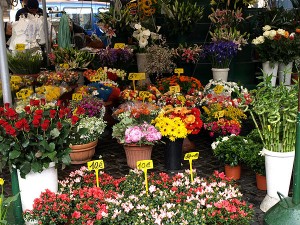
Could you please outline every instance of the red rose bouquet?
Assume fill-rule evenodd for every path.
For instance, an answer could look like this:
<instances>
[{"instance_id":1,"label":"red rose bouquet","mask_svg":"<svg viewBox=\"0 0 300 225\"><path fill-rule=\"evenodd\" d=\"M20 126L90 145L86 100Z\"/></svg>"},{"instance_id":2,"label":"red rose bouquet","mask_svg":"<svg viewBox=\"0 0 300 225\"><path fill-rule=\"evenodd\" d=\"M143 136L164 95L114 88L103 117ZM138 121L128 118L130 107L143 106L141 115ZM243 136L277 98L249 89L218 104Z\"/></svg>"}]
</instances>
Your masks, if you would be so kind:
<instances>
[{"instance_id":1,"label":"red rose bouquet","mask_svg":"<svg viewBox=\"0 0 300 225\"><path fill-rule=\"evenodd\" d=\"M8 164L13 165L20 170L21 177L23 177L31 171L36 172L41 172L44 166L46 169L51 161L57 164L70 164L69 150L69 143L67 143L67 138L71 129L78 121L79 117L71 114L71 110L61 105L59 100L56 105L45 104L45 99L40 100L31 100L30 104L21 109L16 110L7 104L3 107L0 107L0 152L1 158L0 169L1 169Z\"/></svg>"}]
</instances>

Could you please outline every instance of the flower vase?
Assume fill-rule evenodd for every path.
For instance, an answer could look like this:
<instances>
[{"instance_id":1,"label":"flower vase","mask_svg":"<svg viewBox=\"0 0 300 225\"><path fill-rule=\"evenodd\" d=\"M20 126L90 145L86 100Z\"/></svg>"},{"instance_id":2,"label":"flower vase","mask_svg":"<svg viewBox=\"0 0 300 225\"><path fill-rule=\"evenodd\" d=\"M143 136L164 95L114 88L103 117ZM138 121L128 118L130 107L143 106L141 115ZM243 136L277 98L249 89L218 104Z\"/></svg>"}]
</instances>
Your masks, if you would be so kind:
<instances>
[{"instance_id":1,"label":"flower vase","mask_svg":"<svg viewBox=\"0 0 300 225\"><path fill-rule=\"evenodd\" d=\"M140 80L137 82L138 86L142 86L149 85L151 82L149 76L150 75L146 73L147 65L148 65L147 61L148 53L136 53L137 60L137 64L138 72L141 73L145 73L146 79L144 80Z\"/></svg>"},{"instance_id":2,"label":"flower vase","mask_svg":"<svg viewBox=\"0 0 300 225\"><path fill-rule=\"evenodd\" d=\"M239 180L241 176L241 166L239 165L235 166L225 165L225 174L228 178L236 180Z\"/></svg>"},{"instance_id":3,"label":"flower vase","mask_svg":"<svg viewBox=\"0 0 300 225\"><path fill-rule=\"evenodd\" d=\"M271 83L273 87L274 85L275 87L276 83L278 68L278 62L272 62L268 61L263 63L262 64L262 68L264 75L263 73L264 78L265 76L269 76L272 75Z\"/></svg>"},{"instance_id":4,"label":"flower vase","mask_svg":"<svg viewBox=\"0 0 300 225\"><path fill-rule=\"evenodd\" d=\"M56 167L54 162L50 163L48 168L46 168L41 172L40 173L36 172L32 172L32 171L25 176L25 178L20 177L20 172L21 171L17 170L19 186L20 190L20 194L22 205L22 209L23 211L28 210L32 210L33 208L34 199L39 197L41 193L47 189L48 189L53 192L57 192L58 190L58 175Z\"/></svg>"},{"instance_id":5,"label":"flower vase","mask_svg":"<svg viewBox=\"0 0 300 225\"><path fill-rule=\"evenodd\" d=\"M291 62L287 64L281 63L279 63L278 70L279 82L284 84L285 85L291 85L291 77L293 65L293 62Z\"/></svg>"},{"instance_id":6,"label":"flower vase","mask_svg":"<svg viewBox=\"0 0 300 225\"><path fill-rule=\"evenodd\" d=\"M166 143L165 158L165 168L168 170L180 170L182 167L182 150L184 138L178 138L174 141L170 141L169 139Z\"/></svg>"},{"instance_id":7,"label":"flower vase","mask_svg":"<svg viewBox=\"0 0 300 225\"><path fill-rule=\"evenodd\" d=\"M98 141L99 140L95 140L95 141L86 144L76 145L70 145L70 148L73 150L70 152L71 164L82 164L87 162L91 160L95 153L95 149L97 145Z\"/></svg>"},{"instance_id":8,"label":"flower vase","mask_svg":"<svg viewBox=\"0 0 300 225\"><path fill-rule=\"evenodd\" d=\"M218 80L227 81L228 79L229 68L212 68L213 78L214 80Z\"/></svg>"},{"instance_id":9,"label":"flower vase","mask_svg":"<svg viewBox=\"0 0 300 225\"><path fill-rule=\"evenodd\" d=\"M144 160L151 160L151 156L153 147L152 145L142 145L130 144L126 144L128 145L123 145L123 147L125 151L127 161L127 165L131 168L133 169L137 168L137 161Z\"/></svg>"},{"instance_id":10,"label":"flower vase","mask_svg":"<svg viewBox=\"0 0 300 225\"><path fill-rule=\"evenodd\" d=\"M263 153L265 156L266 178L267 182L267 194L260 206L260 209L265 212L267 211L280 200L279 196L278 196L277 192L281 193L282 195L286 197L288 196L293 166L295 151L289 152L275 152L263 149Z\"/></svg>"}]
</instances>

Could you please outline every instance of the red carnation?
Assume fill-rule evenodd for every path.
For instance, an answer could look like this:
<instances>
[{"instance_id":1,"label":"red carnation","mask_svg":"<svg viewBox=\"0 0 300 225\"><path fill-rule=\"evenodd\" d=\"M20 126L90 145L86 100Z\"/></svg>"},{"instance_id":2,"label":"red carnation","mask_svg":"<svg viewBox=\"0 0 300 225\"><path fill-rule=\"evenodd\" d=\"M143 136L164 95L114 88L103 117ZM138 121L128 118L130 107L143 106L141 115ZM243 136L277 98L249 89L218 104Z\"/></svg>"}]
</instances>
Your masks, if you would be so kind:
<instances>
[{"instance_id":1,"label":"red carnation","mask_svg":"<svg viewBox=\"0 0 300 225\"><path fill-rule=\"evenodd\" d=\"M39 106L40 105L40 101L38 100L31 99L30 101L30 105L33 106Z\"/></svg>"},{"instance_id":2,"label":"red carnation","mask_svg":"<svg viewBox=\"0 0 300 225\"><path fill-rule=\"evenodd\" d=\"M62 125L61 122L57 122L57 129L60 130L62 129Z\"/></svg>"},{"instance_id":3,"label":"red carnation","mask_svg":"<svg viewBox=\"0 0 300 225\"><path fill-rule=\"evenodd\" d=\"M6 127L5 125L5 132L10 135L14 137L16 137L16 131L11 125L7 125Z\"/></svg>"},{"instance_id":4,"label":"red carnation","mask_svg":"<svg viewBox=\"0 0 300 225\"><path fill-rule=\"evenodd\" d=\"M84 115L85 113L85 109L83 107L79 106L78 105L76 112L77 115Z\"/></svg>"},{"instance_id":5,"label":"red carnation","mask_svg":"<svg viewBox=\"0 0 300 225\"><path fill-rule=\"evenodd\" d=\"M43 112L45 112L41 109L37 109L36 111L35 109L34 115L43 115Z\"/></svg>"},{"instance_id":6,"label":"red carnation","mask_svg":"<svg viewBox=\"0 0 300 225\"><path fill-rule=\"evenodd\" d=\"M31 109L30 106L25 106L25 108L24 109L27 114L30 114L31 113Z\"/></svg>"},{"instance_id":7,"label":"red carnation","mask_svg":"<svg viewBox=\"0 0 300 225\"><path fill-rule=\"evenodd\" d=\"M45 131L49 128L50 122L50 120L46 120L48 119L44 120L45 121L41 124L41 128L44 132Z\"/></svg>"},{"instance_id":8,"label":"red carnation","mask_svg":"<svg viewBox=\"0 0 300 225\"><path fill-rule=\"evenodd\" d=\"M34 127L37 127L35 128L39 127L40 123L40 119L35 117L35 119L34 117L32 123Z\"/></svg>"},{"instance_id":9,"label":"red carnation","mask_svg":"<svg viewBox=\"0 0 300 225\"><path fill-rule=\"evenodd\" d=\"M17 113L14 109L10 108L8 108L5 114L6 117L10 120L14 120L18 118L18 114Z\"/></svg>"}]
</instances>

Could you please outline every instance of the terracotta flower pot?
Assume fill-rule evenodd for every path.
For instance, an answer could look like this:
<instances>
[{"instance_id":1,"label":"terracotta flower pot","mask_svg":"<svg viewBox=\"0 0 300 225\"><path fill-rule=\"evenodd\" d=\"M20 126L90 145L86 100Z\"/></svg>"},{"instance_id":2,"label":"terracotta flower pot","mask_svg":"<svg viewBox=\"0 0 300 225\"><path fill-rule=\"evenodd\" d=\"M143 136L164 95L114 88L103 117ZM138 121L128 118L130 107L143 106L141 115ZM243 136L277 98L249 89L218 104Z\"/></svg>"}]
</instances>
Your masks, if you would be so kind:
<instances>
[{"instance_id":1,"label":"terracotta flower pot","mask_svg":"<svg viewBox=\"0 0 300 225\"><path fill-rule=\"evenodd\" d=\"M123 145L126 155L127 160L127 164L131 169L137 168L137 161L144 160L151 160L152 148L154 147L151 145L144 145L140 146L138 145L133 144L129 145Z\"/></svg>"},{"instance_id":2,"label":"terracotta flower pot","mask_svg":"<svg viewBox=\"0 0 300 225\"><path fill-rule=\"evenodd\" d=\"M225 175L229 178L236 180L240 179L241 173L241 166L239 165L235 166L225 165Z\"/></svg>"},{"instance_id":3,"label":"terracotta flower pot","mask_svg":"<svg viewBox=\"0 0 300 225\"><path fill-rule=\"evenodd\" d=\"M82 164L87 162L91 160L95 153L95 149L97 145L98 141L98 140L85 144L79 145L70 145L70 147L72 150L70 153L71 160L71 164Z\"/></svg>"},{"instance_id":4,"label":"terracotta flower pot","mask_svg":"<svg viewBox=\"0 0 300 225\"><path fill-rule=\"evenodd\" d=\"M256 177L257 189L261 190L265 190L263 191L267 190L267 187L266 176L260 175L261 174L256 174Z\"/></svg>"}]
</instances>

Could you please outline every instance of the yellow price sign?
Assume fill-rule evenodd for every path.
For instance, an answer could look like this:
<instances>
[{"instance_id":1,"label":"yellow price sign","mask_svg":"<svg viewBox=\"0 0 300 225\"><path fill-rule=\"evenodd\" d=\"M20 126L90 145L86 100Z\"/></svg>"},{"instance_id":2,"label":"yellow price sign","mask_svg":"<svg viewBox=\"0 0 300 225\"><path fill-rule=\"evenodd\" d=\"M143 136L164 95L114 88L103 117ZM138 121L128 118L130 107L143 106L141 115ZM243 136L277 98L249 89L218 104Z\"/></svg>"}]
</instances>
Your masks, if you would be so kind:
<instances>
[{"instance_id":1,"label":"yellow price sign","mask_svg":"<svg viewBox=\"0 0 300 225\"><path fill-rule=\"evenodd\" d=\"M174 85L176 86L171 86L169 87L169 91L173 93L177 93L180 92L180 86L178 85Z\"/></svg>"},{"instance_id":2,"label":"yellow price sign","mask_svg":"<svg viewBox=\"0 0 300 225\"><path fill-rule=\"evenodd\" d=\"M153 161L151 160L139 160L141 161L137 161L137 169L142 170L149 169L153 169Z\"/></svg>"},{"instance_id":3,"label":"yellow price sign","mask_svg":"<svg viewBox=\"0 0 300 225\"><path fill-rule=\"evenodd\" d=\"M73 95L72 93L72 100L78 101L82 99L82 94L78 93L74 93Z\"/></svg>"},{"instance_id":4,"label":"yellow price sign","mask_svg":"<svg viewBox=\"0 0 300 225\"><path fill-rule=\"evenodd\" d=\"M146 79L146 77L145 73L129 73L128 80L142 80Z\"/></svg>"},{"instance_id":5,"label":"yellow price sign","mask_svg":"<svg viewBox=\"0 0 300 225\"><path fill-rule=\"evenodd\" d=\"M22 80L23 79L19 76L14 76L14 75L10 77L10 80L13 82L21 82Z\"/></svg>"},{"instance_id":6,"label":"yellow price sign","mask_svg":"<svg viewBox=\"0 0 300 225\"><path fill-rule=\"evenodd\" d=\"M24 99L25 98L24 93L18 92L16 92L16 95L17 99Z\"/></svg>"},{"instance_id":7,"label":"yellow price sign","mask_svg":"<svg viewBox=\"0 0 300 225\"><path fill-rule=\"evenodd\" d=\"M102 160L95 160L87 162L88 170L93 171L94 169L96 176L96 181L97 187L99 187L99 183L98 174L100 169L104 169L104 161Z\"/></svg>"},{"instance_id":8,"label":"yellow price sign","mask_svg":"<svg viewBox=\"0 0 300 225\"><path fill-rule=\"evenodd\" d=\"M125 47L125 43L115 43L114 46L115 49L124 49Z\"/></svg>"},{"instance_id":9,"label":"yellow price sign","mask_svg":"<svg viewBox=\"0 0 300 225\"><path fill-rule=\"evenodd\" d=\"M174 73L178 74L179 77L181 73L182 75L184 73L184 69L182 68L175 68L174 71Z\"/></svg>"},{"instance_id":10,"label":"yellow price sign","mask_svg":"<svg viewBox=\"0 0 300 225\"><path fill-rule=\"evenodd\" d=\"M25 44L16 44L15 49L19 51L24 51L25 49Z\"/></svg>"},{"instance_id":11,"label":"yellow price sign","mask_svg":"<svg viewBox=\"0 0 300 225\"><path fill-rule=\"evenodd\" d=\"M146 192L148 195L148 185L147 170L149 169L153 169L153 161L151 160L139 160L141 161L137 161L137 169L142 170L143 170L145 177L145 184Z\"/></svg>"},{"instance_id":12,"label":"yellow price sign","mask_svg":"<svg viewBox=\"0 0 300 225\"><path fill-rule=\"evenodd\" d=\"M185 104L186 100L184 96L183 95L179 95L178 97L177 95L177 98L181 103L183 106Z\"/></svg>"},{"instance_id":13,"label":"yellow price sign","mask_svg":"<svg viewBox=\"0 0 300 225\"><path fill-rule=\"evenodd\" d=\"M188 152L190 153L186 153L184 157L184 160L189 160L190 168L191 183L192 181L193 183L193 172L192 165L192 161L199 158L199 152Z\"/></svg>"},{"instance_id":14,"label":"yellow price sign","mask_svg":"<svg viewBox=\"0 0 300 225\"><path fill-rule=\"evenodd\" d=\"M100 81L100 74L94 74L96 75L92 76L90 81L95 82Z\"/></svg>"},{"instance_id":15,"label":"yellow price sign","mask_svg":"<svg viewBox=\"0 0 300 225\"><path fill-rule=\"evenodd\" d=\"M139 94L139 98L140 96L143 100L144 102L146 98L150 98L151 94L150 92L146 91L140 91Z\"/></svg>"},{"instance_id":16,"label":"yellow price sign","mask_svg":"<svg viewBox=\"0 0 300 225\"><path fill-rule=\"evenodd\" d=\"M16 93L17 100L18 99L25 99L29 97L29 96L34 92L30 89L25 88Z\"/></svg>"}]
</instances>

